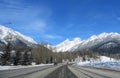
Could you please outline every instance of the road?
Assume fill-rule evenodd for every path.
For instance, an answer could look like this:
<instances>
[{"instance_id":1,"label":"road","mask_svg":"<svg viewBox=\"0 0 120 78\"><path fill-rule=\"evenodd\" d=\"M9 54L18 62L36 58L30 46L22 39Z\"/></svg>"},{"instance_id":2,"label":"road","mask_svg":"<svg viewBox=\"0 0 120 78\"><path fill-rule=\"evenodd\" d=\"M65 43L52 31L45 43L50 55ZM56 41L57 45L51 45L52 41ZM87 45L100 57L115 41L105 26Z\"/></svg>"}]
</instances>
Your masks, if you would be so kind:
<instances>
[{"instance_id":1,"label":"road","mask_svg":"<svg viewBox=\"0 0 120 78\"><path fill-rule=\"evenodd\" d=\"M70 70L67 65L63 65L65 66L62 66L56 70L51 73L47 76L44 78L77 78L76 75L73 74Z\"/></svg>"},{"instance_id":2,"label":"road","mask_svg":"<svg viewBox=\"0 0 120 78\"><path fill-rule=\"evenodd\" d=\"M0 78L120 78L120 72L118 71L114 71L103 69L99 69L91 67L83 67L72 65L58 65L56 66L50 66L36 67L24 69L19 69L7 71L0 71Z\"/></svg>"},{"instance_id":3,"label":"road","mask_svg":"<svg viewBox=\"0 0 120 78\"><path fill-rule=\"evenodd\" d=\"M76 66L70 66L70 68L74 73L75 74L76 74L78 78L120 78L120 71L111 70L107 69L96 68L92 67L84 67L78 66L80 67Z\"/></svg>"},{"instance_id":4,"label":"road","mask_svg":"<svg viewBox=\"0 0 120 78\"><path fill-rule=\"evenodd\" d=\"M55 66L49 65L51 66L39 66L35 67L23 68L19 69L7 70L0 71L0 78L13 78L19 76L23 75L22 76L24 75L31 74L35 72L42 71L49 68L53 68Z\"/></svg>"}]
</instances>

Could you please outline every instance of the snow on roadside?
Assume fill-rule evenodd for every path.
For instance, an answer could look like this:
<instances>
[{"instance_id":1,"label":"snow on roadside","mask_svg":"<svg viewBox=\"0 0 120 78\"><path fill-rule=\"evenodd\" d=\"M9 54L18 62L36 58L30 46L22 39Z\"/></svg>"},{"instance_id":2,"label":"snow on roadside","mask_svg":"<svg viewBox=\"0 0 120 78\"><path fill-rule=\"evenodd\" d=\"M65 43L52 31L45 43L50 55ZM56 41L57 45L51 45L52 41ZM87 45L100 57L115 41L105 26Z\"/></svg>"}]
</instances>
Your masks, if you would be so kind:
<instances>
[{"instance_id":1,"label":"snow on roadside","mask_svg":"<svg viewBox=\"0 0 120 78\"><path fill-rule=\"evenodd\" d=\"M100 56L99 59L100 61L105 62L111 61L115 61L115 59L105 56Z\"/></svg>"},{"instance_id":2,"label":"snow on roadside","mask_svg":"<svg viewBox=\"0 0 120 78\"><path fill-rule=\"evenodd\" d=\"M90 61L81 62L77 63L77 65L82 66L87 66L100 67L106 67L120 70L120 60L115 60L115 59L104 56L100 56L99 59L98 59L95 61L92 60Z\"/></svg>"},{"instance_id":3,"label":"snow on roadside","mask_svg":"<svg viewBox=\"0 0 120 78\"><path fill-rule=\"evenodd\" d=\"M16 66L0 66L0 71L3 70L9 70L16 69L25 68L34 67L41 66L45 66L54 65L52 64L41 64L37 65L33 65L25 66L20 65Z\"/></svg>"}]
</instances>

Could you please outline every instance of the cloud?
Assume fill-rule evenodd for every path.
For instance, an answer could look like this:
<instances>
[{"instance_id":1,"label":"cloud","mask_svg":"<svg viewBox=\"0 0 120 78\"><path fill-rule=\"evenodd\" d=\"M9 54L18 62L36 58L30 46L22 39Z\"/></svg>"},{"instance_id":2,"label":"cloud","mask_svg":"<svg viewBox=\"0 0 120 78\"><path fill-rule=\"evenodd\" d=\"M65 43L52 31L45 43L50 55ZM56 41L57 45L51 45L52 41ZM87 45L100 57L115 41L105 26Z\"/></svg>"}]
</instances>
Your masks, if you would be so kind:
<instances>
[{"instance_id":1,"label":"cloud","mask_svg":"<svg viewBox=\"0 0 120 78\"><path fill-rule=\"evenodd\" d=\"M29 28L35 31L42 31L40 32L44 31L47 27L47 23L44 21L36 21L27 26L28 30Z\"/></svg>"},{"instance_id":2,"label":"cloud","mask_svg":"<svg viewBox=\"0 0 120 78\"><path fill-rule=\"evenodd\" d=\"M116 17L118 18L116 19L120 21L120 17Z\"/></svg>"},{"instance_id":3,"label":"cloud","mask_svg":"<svg viewBox=\"0 0 120 78\"><path fill-rule=\"evenodd\" d=\"M28 2L24 0L1 0L3 1L0 0L0 20L3 19L7 20L5 19L7 18L8 19L9 16L9 19L14 19L12 20L16 19L22 21L23 20L24 21L32 19L31 20L38 18L44 19L42 18L46 19L49 18L52 14L52 12L50 8L48 7L46 7L41 5L37 6L39 5L35 5L31 4L28 0Z\"/></svg>"},{"instance_id":4,"label":"cloud","mask_svg":"<svg viewBox=\"0 0 120 78\"><path fill-rule=\"evenodd\" d=\"M23 0L3 0L1 1L0 2L0 8L3 9L1 8L5 9L3 8L7 9L11 9L22 10L24 3L23 5Z\"/></svg>"},{"instance_id":5,"label":"cloud","mask_svg":"<svg viewBox=\"0 0 120 78\"><path fill-rule=\"evenodd\" d=\"M55 39L61 39L62 37L63 36L53 35L48 34L44 36L46 37L44 38Z\"/></svg>"},{"instance_id":6,"label":"cloud","mask_svg":"<svg viewBox=\"0 0 120 78\"><path fill-rule=\"evenodd\" d=\"M49 25L49 21L52 15L52 11L49 7L45 7L41 5L38 5L40 6L30 4L30 3L23 0L2 0L2 1L0 0L0 20L2 20L1 24L2 23L3 23L7 21L11 21L14 25L15 26L10 28L13 28L19 31L26 33L31 33L31 34L35 33L39 34L38 33L44 32L49 28L48 23Z\"/></svg>"}]
</instances>

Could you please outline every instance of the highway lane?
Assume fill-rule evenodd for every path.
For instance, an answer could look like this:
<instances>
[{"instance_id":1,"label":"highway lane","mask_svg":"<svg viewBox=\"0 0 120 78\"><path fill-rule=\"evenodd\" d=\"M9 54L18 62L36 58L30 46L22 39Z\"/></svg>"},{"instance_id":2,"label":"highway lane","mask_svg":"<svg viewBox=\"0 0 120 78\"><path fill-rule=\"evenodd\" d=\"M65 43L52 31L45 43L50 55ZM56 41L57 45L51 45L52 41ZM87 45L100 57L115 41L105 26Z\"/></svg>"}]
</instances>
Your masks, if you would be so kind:
<instances>
[{"instance_id":1,"label":"highway lane","mask_svg":"<svg viewBox=\"0 0 120 78\"><path fill-rule=\"evenodd\" d=\"M52 72L59 68L60 67L62 66L60 65L56 66L55 66L44 70L31 73L18 76L12 78L44 78Z\"/></svg>"},{"instance_id":2,"label":"highway lane","mask_svg":"<svg viewBox=\"0 0 120 78\"><path fill-rule=\"evenodd\" d=\"M114 71L114 70L100 69L100 68L98 69L98 68L94 68L94 67L70 66L70 68L72 68L74 71L76 71L77 73L81 73L81 75L75 74L79 76L79 78L84 78L85 77L85 78L120 78L120 72L119 71ZM83 76L83 77L80 77L80 76ZM86 77L85 76L86 76Z\"/></svg>"},{"instance_id":3,"label":"highway lane","mask_svg":"<svg viewBox=\"0 0 120 78\"><path fill-rule=\"evenodd\" d=\"M49 75L44 78L77 78L77 76L73 74L70 70L70 68L69 70L67 65L64 65L62 66L49 74Z\"/></svg>"},{"instance_id":4,"label":"highway lane","mask_svg":"<svg viewBox=\"0 0 120 78\"><path fill-rule=\"evenodd\" d=\"M52 65L48 65L50 66L43 66L31 67L18 69L6 70L0 71L0 78L12 78L20 75L29 74L35 72L44 70L49 68L53 68L55 66Z\"/></svg>"}]
</instances>

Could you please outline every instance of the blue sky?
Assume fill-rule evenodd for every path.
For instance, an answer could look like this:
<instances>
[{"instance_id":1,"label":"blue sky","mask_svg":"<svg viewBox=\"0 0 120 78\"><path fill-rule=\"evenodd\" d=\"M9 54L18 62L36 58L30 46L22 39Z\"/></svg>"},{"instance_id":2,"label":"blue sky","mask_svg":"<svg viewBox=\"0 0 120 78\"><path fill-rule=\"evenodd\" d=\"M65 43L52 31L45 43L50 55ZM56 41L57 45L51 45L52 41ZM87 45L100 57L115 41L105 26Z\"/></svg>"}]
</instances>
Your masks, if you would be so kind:
<instances>
[{"instance_id":1,"label":"blue sky","mask_svg":"<svg viewBox=\"0 0 120 78\"><path fill-rule=\"evenodd\" d=\"M18 31L23 34L31 37L38 42L45 41L54 45L55 45L63 41L68 38L71 40L76 37L80 37L82 39L86 39L95 34L99 34L105 32L116 32L120 33L120 0L0 0L0 24L4 25L17 31ZM12 24L7 24L7 22L12 22Z\"/></svg>"}]
</instances>

